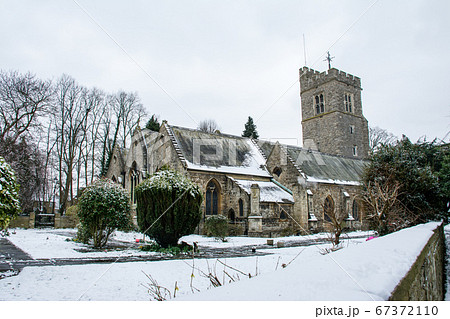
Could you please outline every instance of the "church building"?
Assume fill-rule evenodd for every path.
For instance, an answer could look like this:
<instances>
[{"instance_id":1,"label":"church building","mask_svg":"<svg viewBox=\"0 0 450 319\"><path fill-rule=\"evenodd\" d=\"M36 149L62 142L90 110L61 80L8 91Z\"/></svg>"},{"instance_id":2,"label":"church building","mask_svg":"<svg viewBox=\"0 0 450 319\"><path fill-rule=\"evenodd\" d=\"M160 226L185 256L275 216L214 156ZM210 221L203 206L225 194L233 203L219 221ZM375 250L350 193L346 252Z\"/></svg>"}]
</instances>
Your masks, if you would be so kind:
<instances>
[{"instance_id":1,"label":"church building","mask_svg":"<svg viewBox=\"0 0 450 319\"><path fill-rule=\"evenodd\" d=\"M368 125L362 111L360 79L333 68L321 73L305 67L300 70L300 90L302 114L303 147L293 146L219 133L208 133L197 130L170 125L164 121L159 132L136 128L129 150L115 150L107 176L129 190L135 205L134 189L142 180L164 167L169 167L184 174L201 187L205 198L202 207L203 218L198 233L202 233L204 220L210 215L221 215L227 217L234 235L262 236L271 237L325 230L334 214L343 217L348 229L360 229L364 216L358 195L360 180L369 151Z\"/></svg>"}]
</instances>

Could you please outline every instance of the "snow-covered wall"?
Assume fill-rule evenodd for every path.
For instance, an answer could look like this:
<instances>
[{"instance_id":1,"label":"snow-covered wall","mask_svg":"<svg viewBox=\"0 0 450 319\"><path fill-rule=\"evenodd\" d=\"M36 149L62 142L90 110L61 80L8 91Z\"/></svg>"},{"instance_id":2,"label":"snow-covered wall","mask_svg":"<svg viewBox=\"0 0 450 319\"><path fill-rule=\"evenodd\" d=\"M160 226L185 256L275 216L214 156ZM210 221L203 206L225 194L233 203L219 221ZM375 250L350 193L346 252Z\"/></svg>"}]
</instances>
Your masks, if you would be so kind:
<instances>
[{"instance_id":1,"label":"snow-covered wall","mask_svg":"<svg viewBox=\"0 0 450 319\"><path fill-rule=\"evenodd\" d=\"M445 246L444 225L442 224L434 230L434 233L427 243L407 274L397 286L389 299L396 301L406 301L410 300L417 301L427 301L444 300L445 292Z\"/></svg>"},{"instance_id":2,"label":"snow-covered wall","mask_svg":"<svg viewBox=\"0 0 450 319\"><path fill-rule=\"evenodd\" d=\"M404 280L417 267L421 277L426 278L427 284L422 288L415 284L411 288L416 291L401 293L400 296L405 296L409 299L418 298L442 299L440 293L418 293L419 289L441 290L443 286L443 279L440 275L440 262L443 252L439 248L443 241L442 228L439 222L430 222L367 241L354 246L346 247L338 251L325 255L310 256L303 259L301 253L298 258L287 267L272 273L268 273L220 287L183 297L178 300L278 300L282 301L291 300L379 300L400 299L404 297L397 298L394 291L400 292L402 285L408 286L409 279ZM425 264L434 265L436 276L430 276L434 271L422 270L427 268L421 266L421 259Z\"/></svg>"}]
</instances>

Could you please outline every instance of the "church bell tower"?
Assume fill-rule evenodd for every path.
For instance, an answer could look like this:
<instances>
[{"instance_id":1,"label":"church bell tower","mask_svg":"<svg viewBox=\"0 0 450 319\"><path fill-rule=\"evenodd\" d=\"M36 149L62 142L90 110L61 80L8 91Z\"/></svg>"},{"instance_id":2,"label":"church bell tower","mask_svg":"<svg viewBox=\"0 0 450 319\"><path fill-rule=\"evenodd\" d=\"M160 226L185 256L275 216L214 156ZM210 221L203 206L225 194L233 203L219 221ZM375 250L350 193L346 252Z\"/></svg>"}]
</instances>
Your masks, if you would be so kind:
<instances>
[{"instance_id":1,"label":"church bell tower","mask_svg":"<svg viewBox=\"0 0 450 319\"><path fill-rule=\"evenodd\" d=\"M333 68L321 73L305 66L300 71L300 89L302 116L303 147L307 149L314 149L329 154L362 159L367 158L369 152L368 123L363 115L361 97L361 79L354 76Z\"/></svg>"}]
</instances>

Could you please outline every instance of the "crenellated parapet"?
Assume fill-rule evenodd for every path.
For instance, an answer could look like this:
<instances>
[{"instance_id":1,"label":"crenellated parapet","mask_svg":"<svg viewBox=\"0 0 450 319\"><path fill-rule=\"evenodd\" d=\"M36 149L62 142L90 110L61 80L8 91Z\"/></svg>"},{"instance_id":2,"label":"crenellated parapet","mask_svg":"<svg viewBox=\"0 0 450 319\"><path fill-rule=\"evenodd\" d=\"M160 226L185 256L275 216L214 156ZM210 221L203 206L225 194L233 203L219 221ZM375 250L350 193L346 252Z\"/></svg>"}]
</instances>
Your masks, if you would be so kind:
<instances>
[{"instance_id":1,"label":"crenellated parapet","mask_svg":"<svg viewBox=\"0 0 450 319\"><path fill-rule=\"evenodd\" d=\"M360 78L355 76L339 70L335 68L329 69L328 71L320 72L309 68L305 66L299 70L301 90L305 91L323 84L330 81L335 80L339 81L351 86L361 89L361 82Z\"/></svg>"}]
</instances>

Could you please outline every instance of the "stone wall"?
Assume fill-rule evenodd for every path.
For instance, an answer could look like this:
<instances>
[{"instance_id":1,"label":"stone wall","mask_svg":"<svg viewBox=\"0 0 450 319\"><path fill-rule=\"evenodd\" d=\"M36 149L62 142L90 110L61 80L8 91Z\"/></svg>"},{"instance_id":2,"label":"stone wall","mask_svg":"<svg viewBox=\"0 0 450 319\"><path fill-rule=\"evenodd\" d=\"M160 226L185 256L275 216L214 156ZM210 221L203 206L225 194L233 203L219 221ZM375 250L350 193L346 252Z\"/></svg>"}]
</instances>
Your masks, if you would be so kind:
<instances>
[{"instance_id":1,"label":"stone wall","mask_svg":"<svg viewBox=\"0 0 450 319\"><path fill-rule=\"evenodd\" d=\"M65 215L61 216L61 214L57 213L55 215L55 222L54 227L57 228L76 228L77 224L78 224L79 220L77 216L69 216Z\"/></svg>"},{"instance_id":2,"label":"stone wall","mask_svg":"<svg viewBox=\"0 0 450 319\"><path fill-rule=\"evenodd\" d=\"M34 228L35 226L35 213L33 212L29 214L31 215L25 216L18 216L10 223L9 228Z\"/></svg>"},{"instance_id":3,"label":"stone wall","mask_svg":"<svg viewBox=\"0 0 450 319\"><path fill-rule=\"evenodd\" d=\"M434 232L432 236L405 277L401 281L394 290L389 300L396 301L435 301L444 300L445 294L445 238L443 229L444 225L443 222Z\"/></svg>"}]
</instances>

